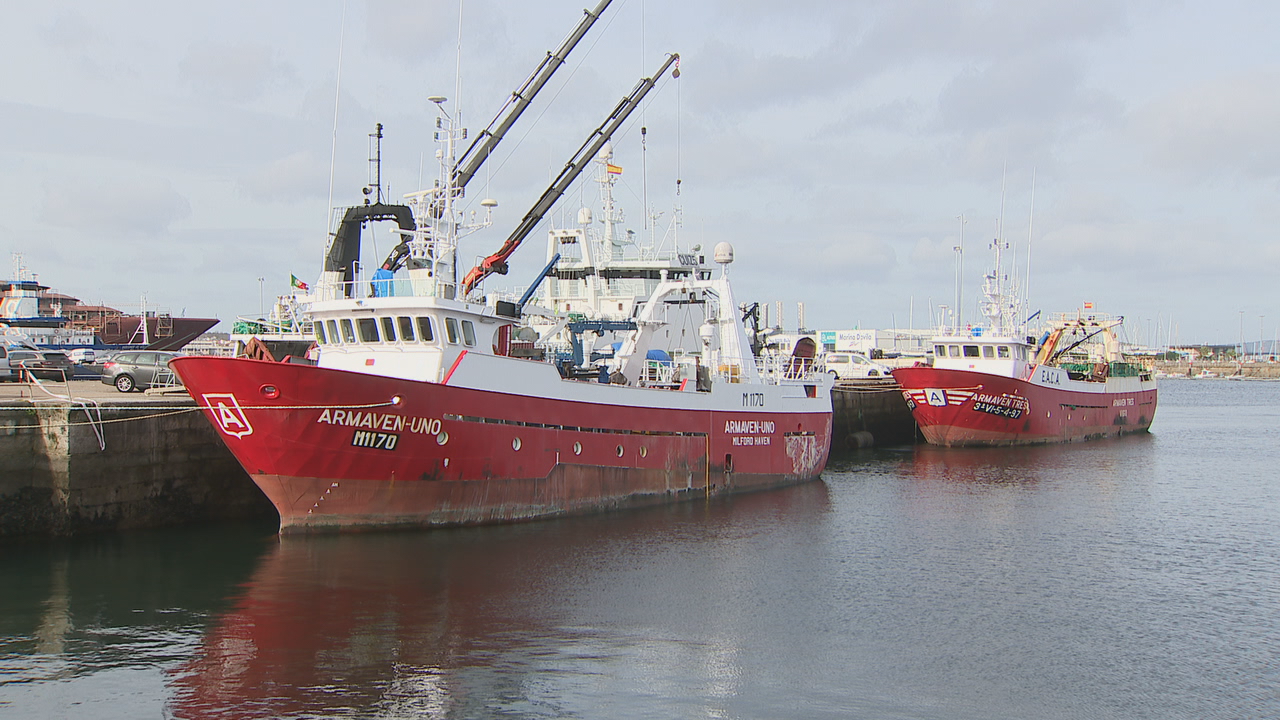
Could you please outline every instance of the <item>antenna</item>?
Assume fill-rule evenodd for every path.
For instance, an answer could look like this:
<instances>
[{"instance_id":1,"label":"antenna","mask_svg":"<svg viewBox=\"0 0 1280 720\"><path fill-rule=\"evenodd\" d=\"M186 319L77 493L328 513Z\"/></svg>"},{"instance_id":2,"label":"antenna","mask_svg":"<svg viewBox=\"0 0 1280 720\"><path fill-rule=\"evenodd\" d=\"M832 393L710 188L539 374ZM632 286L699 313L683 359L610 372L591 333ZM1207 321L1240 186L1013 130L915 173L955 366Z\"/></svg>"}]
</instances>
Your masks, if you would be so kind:
<instances>
[{"instance_id":1,"label":"antenna","mask_svg":"<svg viewBox=\"0 0 1280 720\"><path fill-rule=\"evenodd\" d=\"M335 82L334 118L333 123L331 145L331 160L328 198L326 208L326 226L325 231L328 236L332 234L331 226L333 217L333 195L336 161L336 149L338 129L341 77L345 31L345 18L347 7L346 0L344 0L340 26L338 57Z\"/></svg>"},{"instance_id":2,"label":"antenna","mask_svg":"<svg viewBox=\"0 0 1280 720\"><path fill-rule=\"evenodd\" d=\"M1034 167L1031 186L1030 208L1028 232L1028 241L1026 263L1026 278L1023 290L1024 299L1027 306L1024 312L1029 313L1031 265L1031 252L1033 237L1034 205L1035 184L1036 172Z\"/></svg>"},{"instance_id":3,"label":"antenna","mask_svg":"<svg viewBox=\"0 0 1280 720\"><path fill-rule=\"evenodd\" d=\"M642 204L645 217L644 226L646 230L650 230L649 220L650 209L647 200L647 127L642 124L641 131L642 161Z\"/></svg>"},{"instance_id":4,"label":"antenna","mask_svg":"<svg viewBox=\"0 0 1280 720\"><path fill-rule=\"evenodd\" d=\"M963 253L963 235L964 227L967 222L966 217L962 214L956 217L960 222L960 228L959 243L954 249L957 254L957 261L954 315L955 321L955 329L958 333L962 320L961 316L962 298Z\"/></svg>"},{"instance_id":5,"label":"antenna","mask_svg":"<svg viewBox=\"0 0 1280 720\"><path fill-rule=\"evenodd\" d=\"M381 179L381 141L383 137L382 130L384 126L380 123L376 123L375 132L369 135L371 145L370 170L370 184L363 189L366 196L365 205L369 204L369 195L375 195L374 202L381 205L383 198L383 191Z\"/></svg>"}]
</instances>

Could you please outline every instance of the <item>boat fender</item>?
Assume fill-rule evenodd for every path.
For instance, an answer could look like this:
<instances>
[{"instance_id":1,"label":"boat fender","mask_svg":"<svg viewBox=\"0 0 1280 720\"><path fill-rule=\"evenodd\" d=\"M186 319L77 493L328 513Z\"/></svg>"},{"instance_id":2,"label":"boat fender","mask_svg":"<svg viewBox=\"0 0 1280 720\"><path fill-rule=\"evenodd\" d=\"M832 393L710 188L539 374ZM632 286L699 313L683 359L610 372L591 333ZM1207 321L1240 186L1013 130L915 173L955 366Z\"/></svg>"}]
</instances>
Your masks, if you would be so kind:
<instances>
[{"instance_id":1,"label":"boat fender","mask_svg":"<svg viewBox=\"0 0 1280 720\"><path fill-rule=\"evenodd\" d=\"M861 449L874 447L874 436L869 432L864 430L851 433L846 440L847 446L851 449Z\"/></svg>"}]
</instances>

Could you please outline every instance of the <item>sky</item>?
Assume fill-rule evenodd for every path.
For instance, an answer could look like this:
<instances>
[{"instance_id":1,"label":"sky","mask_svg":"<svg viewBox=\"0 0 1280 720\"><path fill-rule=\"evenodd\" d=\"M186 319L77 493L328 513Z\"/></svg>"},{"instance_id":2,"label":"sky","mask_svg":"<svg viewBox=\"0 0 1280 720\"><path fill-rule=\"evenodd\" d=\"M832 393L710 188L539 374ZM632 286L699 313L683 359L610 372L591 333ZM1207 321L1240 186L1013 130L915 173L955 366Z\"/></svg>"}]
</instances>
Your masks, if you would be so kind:
<instances>
[{"instance_id":1,"label":"sky","mask_svg":"<svg viewBox=\"0 0 1280 720\"><path fill-rule=\"evenodd\" d=\"M615 163L625 169L616 194L629 226L644 234L645 201L665 234L679 207L678 245L733 243L738 300L783 304L783 325L794 327L803 302L806 326L817 329L928 327L956 297L958 260L964 321L976 320L979 279L992 263L991 239L1004 238L1032 310L1066 313L1091 301L1095 310L1125 316L1132 342L1223 343L1273 338L1280 323L1280 42L1280 4L1270 2L1054 1L615 0L468 188L468 202L495 197L494 225L463 240L462 264L495 251L577 148L640 78L654 74L670 51L681 53L680 79L664 78L614 139ZM131 0L93 4L50 0L8 7L0 86L0 251L19 254L42 283L91 303L150 308L224 320L258 315L295 275L309 283L319 276L332 207L358 204L369 177L369 132L383 123L383 177L395 199L434 174L435 95L475 133L598 0L332 0L190 3ZM565 224L595 196L574 188L514 257L510 274L487 280L487 289L523 289L545 263L545 223ZM390 234L366 242L368 262L377 262L390 248Z\"/></svg>"}]
</instances>

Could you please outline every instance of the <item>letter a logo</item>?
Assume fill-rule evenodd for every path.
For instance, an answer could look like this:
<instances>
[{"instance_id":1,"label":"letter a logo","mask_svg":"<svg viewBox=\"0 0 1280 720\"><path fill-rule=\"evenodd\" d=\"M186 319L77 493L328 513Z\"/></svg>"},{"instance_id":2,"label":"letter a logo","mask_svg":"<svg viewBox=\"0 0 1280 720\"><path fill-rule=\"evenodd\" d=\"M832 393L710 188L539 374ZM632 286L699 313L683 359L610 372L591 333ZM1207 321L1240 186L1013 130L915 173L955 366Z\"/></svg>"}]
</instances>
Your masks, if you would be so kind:
<instances>
[{"instance_id":1,"label":"letter a logo","mask_svg":"<svg viewBox=\"0 0 1280 720\"><path fill-rule=\"evenodd\" d=\"M926 395L927 401L929 405L939 407L948 405L947 397L945 391L941 389L926 389Z\"/></svg>"},{"instance_id":2,"label":"letter a logo","mask_svg":"<svg viewBox=\"0 0 1280 720\"><path fill-rule=\"evenodd\" d=\"M202 394L203 399L213 418L223 432L234 437L242 437L253 433L253 430L243 410L239 405L234 395L230 393L223 394Z\"/></svg>"}]
</instances>

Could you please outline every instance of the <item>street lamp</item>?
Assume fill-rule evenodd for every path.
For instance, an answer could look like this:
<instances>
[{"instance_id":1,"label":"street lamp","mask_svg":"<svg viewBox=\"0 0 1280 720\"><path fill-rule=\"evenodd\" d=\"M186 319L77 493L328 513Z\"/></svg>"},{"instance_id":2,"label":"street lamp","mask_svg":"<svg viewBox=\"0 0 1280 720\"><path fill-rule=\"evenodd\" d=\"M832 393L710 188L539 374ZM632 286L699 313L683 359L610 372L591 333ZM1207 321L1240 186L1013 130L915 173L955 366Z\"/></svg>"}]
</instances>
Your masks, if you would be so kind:
<instances>
[{"instance_id":1,"label":"street lamp","mask_svg":"<svg viewBox=\"0 0 1280 720\"><path fill-rule=\"evenodd\" d=\"M265 319L264 277L259 277L258 279L260 286L260 319Z\"/></svg>"},{"instance_id":2,"label":"street lamp","mask_svg":"<svg viewBox=\"0 0 1280 720\"><path fill-rule=\"evenodd\" d=\"M1243 362L1244 348L1243 321L1244 310L1239 311L1240 321L1240 351L1238 357L1238 362Z\"/></svg>"}]
</instances>

